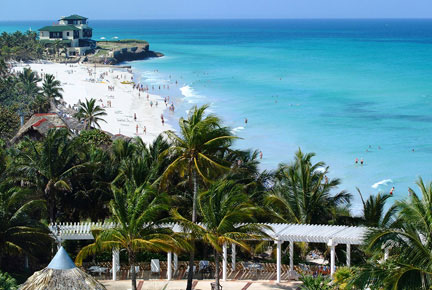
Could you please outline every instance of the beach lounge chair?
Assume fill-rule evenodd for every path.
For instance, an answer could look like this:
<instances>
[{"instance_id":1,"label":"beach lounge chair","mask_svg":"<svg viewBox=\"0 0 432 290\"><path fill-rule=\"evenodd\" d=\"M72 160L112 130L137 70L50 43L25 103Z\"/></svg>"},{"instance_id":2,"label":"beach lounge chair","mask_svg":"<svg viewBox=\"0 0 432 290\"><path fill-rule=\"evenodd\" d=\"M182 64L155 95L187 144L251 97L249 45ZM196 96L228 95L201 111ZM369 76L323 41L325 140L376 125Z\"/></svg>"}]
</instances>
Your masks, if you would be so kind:
<instances>
[{"instance_id":1,"label":"beach lounge chair","mask_svg":"<svg viewBox=\"0 0 432 290\"><path fill-rule=\"evenodd\" d=\"M159 259L152 259L151 262L151 276L156 275L160 276L160 263Z\"/></svg>"},{"instance_id":2,"label":"beach lounge chair","mask_svg":"<svg viewBox=\"0 0 432 290\"><path fill-rule=\"evenodd\" d=\"M212 282L211 285L211 290L222 290L222 287L219 283L219 287L217 287L215 282Z\"/></svg>"},{"instance_id":3,"label":"beach lounge chair","mask_svg":"<svg viewBox=\"0 0 432 290\"><path fill-rule=\"evenodd\" d=\"M200 274L201 272L201 279L204 279L204 275L207 274L211 277L212 270L210 264L210 262L206 260L202 260L199 262L198 271Z\"/></svg>"}]
</instances>

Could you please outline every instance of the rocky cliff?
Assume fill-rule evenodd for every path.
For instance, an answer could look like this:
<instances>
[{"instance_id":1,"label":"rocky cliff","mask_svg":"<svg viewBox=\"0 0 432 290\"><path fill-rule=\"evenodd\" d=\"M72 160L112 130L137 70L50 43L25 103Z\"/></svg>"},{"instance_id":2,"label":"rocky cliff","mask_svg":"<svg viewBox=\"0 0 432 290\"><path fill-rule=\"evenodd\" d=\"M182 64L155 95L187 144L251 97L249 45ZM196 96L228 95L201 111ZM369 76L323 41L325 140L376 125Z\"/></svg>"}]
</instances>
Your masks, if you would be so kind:
<instances>
[{"instance_id":1,"label":"rocky cliff","mask_svg":"<svg viewBox=\"0 0 432 290\"><path fill-rule=\"evenodd\" d=\"M127 61L142 60L149 58L156 57L160 57L164 55L162 53L156 52L150 50L148 42L144 41L132 40L124 40L120 41L103 41L97 42L97 47L94 54L88 56L87 61L91 63L110 64L116 64Z\"/></svg>"}]
</instances>

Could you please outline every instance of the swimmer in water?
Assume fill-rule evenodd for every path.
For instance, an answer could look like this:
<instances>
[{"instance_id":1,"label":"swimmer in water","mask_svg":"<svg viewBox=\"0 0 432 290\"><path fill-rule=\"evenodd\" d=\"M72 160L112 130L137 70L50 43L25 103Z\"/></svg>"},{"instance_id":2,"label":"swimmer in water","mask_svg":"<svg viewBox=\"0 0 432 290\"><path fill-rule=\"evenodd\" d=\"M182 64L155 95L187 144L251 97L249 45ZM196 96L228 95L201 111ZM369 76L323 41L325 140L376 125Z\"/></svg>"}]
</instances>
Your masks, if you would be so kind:
<instances>
[{"instance_id":1,"label":"swimmer in water","mask_svg":"<svg viewBox=\"0 0 432 290\"><path fill-rule=\"evenodd\" d=\"M260 155L260 159L264 158L263 157L263 154L261 150L259 154Z\"/></svg>"},{"instance_id":2,"label":"swimmer in water","mask_svg":"<svg viewBox=\"0 0 432 290\"><path fill-rule=\"evenodd\" d=\"M357 157L355 160L356 165L357 163L358 165L358 161L359 161Z\"/></svg>"},{"instance_id":3,"label":"swimmer in water","mask_svg":"<svg viewBox=\"0 0 432 290\"><path fill-rule=\"evenodd\" d=\"M396 187L392 187L389 193L391 195L393 195L395 188Z\"/></svg>"},{"instance_id":4,"label":"swimmer in water","mask_svg":"<svg viewBox=\"0 0 432 290\"><path fill-rule=\"evenodd\" d=\"M361 165L365 164L364 163L363 157L360 162Z\"/></svg>"},{"instance_id":5,"label":"swimmer in water","mask_svg":"<svg viewBox=\"0 0 432 290\"><path fill-rule=\"evenodd\" d=\"M248 119L246 117L245 119L245 124L249 123L248 122Z\"/></svg>"}]
</instances>

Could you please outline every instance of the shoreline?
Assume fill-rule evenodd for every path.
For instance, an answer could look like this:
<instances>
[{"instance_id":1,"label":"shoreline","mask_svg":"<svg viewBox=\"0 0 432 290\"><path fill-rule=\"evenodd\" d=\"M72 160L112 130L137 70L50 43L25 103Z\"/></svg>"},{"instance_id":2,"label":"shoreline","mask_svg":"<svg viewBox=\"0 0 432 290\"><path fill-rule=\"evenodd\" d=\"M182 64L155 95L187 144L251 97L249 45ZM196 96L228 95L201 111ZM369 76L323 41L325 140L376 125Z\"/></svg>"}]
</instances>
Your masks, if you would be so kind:
<instances>
[{"instance_id":1,"label":"shoreline","mask_svg":"<svg viewBox=\"0 0 432 290\"><path fill-rule=\"evenodd\" d=\"M63 100L67 107L77 107L77 104L91 98L97 99L96 104L104 108L107 115L102 118L107 122L99 121L100 129L115 135L120 134L129 137L139 137L146 143L150 143L159 135L167 130L173 130L171 112L160 93L150 86L148 91L134 89L134 72L125 65L108 65L80 64L40 63L33 62L25 64L15 64L13 71L20 71L25 67L29 67L40 75L46 73L53 74L55 78L61 82ZM162 125L162 115L165 119Z\"/></svg>"}]
</instances>

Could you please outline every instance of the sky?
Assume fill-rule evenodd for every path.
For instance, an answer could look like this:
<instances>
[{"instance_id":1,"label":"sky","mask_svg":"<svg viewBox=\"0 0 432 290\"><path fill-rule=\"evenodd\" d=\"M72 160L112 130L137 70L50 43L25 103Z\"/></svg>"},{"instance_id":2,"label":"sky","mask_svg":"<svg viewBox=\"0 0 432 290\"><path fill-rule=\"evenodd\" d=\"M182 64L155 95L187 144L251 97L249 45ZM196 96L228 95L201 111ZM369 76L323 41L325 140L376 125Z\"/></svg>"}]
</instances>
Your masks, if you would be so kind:
<instances>
[{"instance_id":1,"label":"sky","mask_svg":"<svg viewBox=\"0 0 432 290\"><path fill-rule=\"evenodd\" d=\"M55 20L62 16L73 14L80 14L93 20L102 19L213 19L236 18L432 18L432 0L211 0L159 0L155 1L137 0L9 0L0 0L0 21L13 20Z\"/></svg>"}]
</instances>

